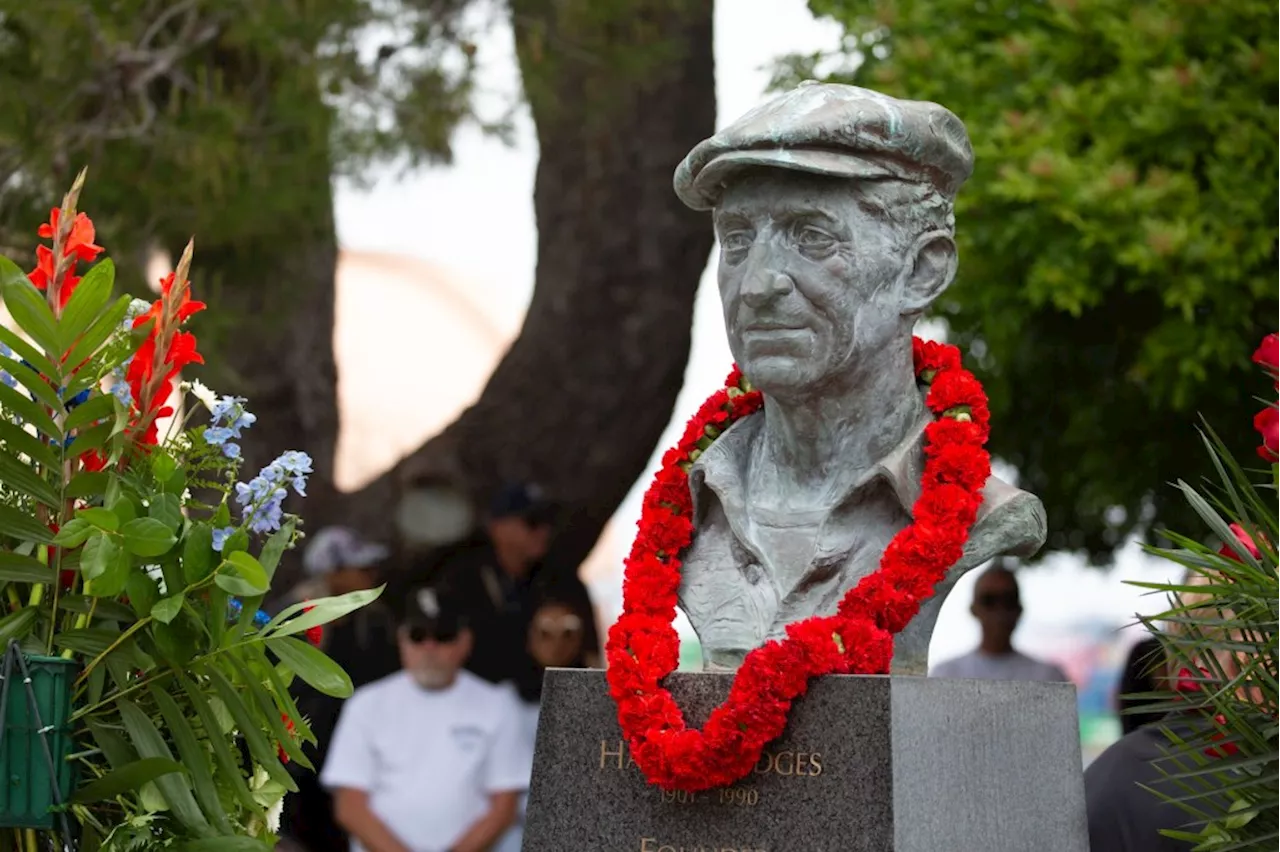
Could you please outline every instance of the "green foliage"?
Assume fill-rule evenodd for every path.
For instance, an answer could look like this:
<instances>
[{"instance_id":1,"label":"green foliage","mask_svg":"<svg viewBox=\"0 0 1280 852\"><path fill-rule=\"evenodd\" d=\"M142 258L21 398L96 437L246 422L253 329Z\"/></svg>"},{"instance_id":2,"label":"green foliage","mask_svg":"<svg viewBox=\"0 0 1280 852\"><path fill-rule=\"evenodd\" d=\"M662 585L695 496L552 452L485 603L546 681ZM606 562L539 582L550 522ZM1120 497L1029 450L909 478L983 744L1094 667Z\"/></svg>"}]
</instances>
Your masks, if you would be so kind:
<instances>
[{"instance_id":1,"label":"green foliage","mask_svg":"<svg viewBox=\"0 0 1280 852\"><path fill-rule=\"evenodd\" d=\"M469 116L474 52L461 29L459 0L0 0L0 219L0 253L29 254L29 223L45 218L47 200L70 182L72 169L87 164L95 176L95 204L100 234L129 271L126 284L137 289L146 251L156 242L173 250L194 232L208 245L262 244L284 246L330 222L329 180L333 174L359 174L371 160L398 160L410 164L448 158L451 128Z\"/></svg>"},{"instance_id":2,"label":"green foliage","mask_svg":"<svg viewBox=\"0 0 1280 852\"><path fill-rule=\"evenodd\" d=\"M1238 354L1238 341L1259 338L1274 317L1277 280L1277 41L1274 3L1197 0L897 0L875 4L852 0L810 0L814 13L835 17L846 29L845 66L829 78L945 105L965 121L976 151L976 172L960 193L956 213L961 262L958 280L935 308L969 356L992 399L992 451L1019 468L1020 484L1045 500L1052 548L1084 549L1101 560L1133 530L1145 531L1154 515L1166 526L1188 529L1198 518L1162 484L1181 476L1193 482L1212 473L1187 427L1199 410L1242 423L1255 407ZM781 80L813 75L821 57L794 58ZM1243 435L1229 443L1236 454L1249 448Z\"/></svg>"},{"instance_id":3,"label":"green foliage","mask_svg":"<svg viewBox=\"0 0 1280 852\"><path fill-rule=\"evenodd\" d=\"M1195 832L1165 832L1196 843L1196 849L1217 852L1272 848L1280 837L1280 751L1277 632L1280 627L1280 589L1276 543L1280 538L1277 496L1280 468L1273 462L1262 485L1236 462L1220 439L1210 432L1203 440L1219 483L1205 495L1181 481L1177 487L1202 523L1223 545L1218 552L1189 537L1167 533L1177 549L1150 549L1184 568L1187 576L1180 583L1140 584L1169 596L1169 610L1143 622L1162 640L1171 673L1185 672L1198 688L1167 694L1162 709L1206 721L1183 738L1170 731L1175 770L1166 774L1171 788L1159 794L1183 808L1200 828Z\"/></svg>"},{"instance_id":4,"label":"green foliage","mask_svg":"<svg viewBox=\"0 0 1280 852\"><path fill-rule=\"evenodd\" d=\"M81 849L157 848L179 841L202 847L270 849L274 840L267 815L295 785L282 762L311 767L300 745L315 739L288 692L294 676L333 696L351 694L351 680L323 651L295 637L371 602L380 590L315 601L286 610L268 622L256 613L281 556L298 539L297 517L278 514L263 523L264 498L242 499L231 516L240 462L189 420L208 409L212 395L203 389L187 398L188 417L154 442L146 436L145 405L119 391L124 362L175 329L161 329L176 312L166 293L157 320L133 331L129 298L112 299L114 266L103 259L79 281L65 307L0 256L0 293L19 330L0 330L0 645L16 640L27 654L61 655L78 663L71 699L77 786L70 810L83 832ZM223 401L226 411L248 429L241 401ZM26 837L5 835L0 841L20 850L36 848ZM198 484L208 492L194 498L187 483Z\"/></svg>"}]
</instances>

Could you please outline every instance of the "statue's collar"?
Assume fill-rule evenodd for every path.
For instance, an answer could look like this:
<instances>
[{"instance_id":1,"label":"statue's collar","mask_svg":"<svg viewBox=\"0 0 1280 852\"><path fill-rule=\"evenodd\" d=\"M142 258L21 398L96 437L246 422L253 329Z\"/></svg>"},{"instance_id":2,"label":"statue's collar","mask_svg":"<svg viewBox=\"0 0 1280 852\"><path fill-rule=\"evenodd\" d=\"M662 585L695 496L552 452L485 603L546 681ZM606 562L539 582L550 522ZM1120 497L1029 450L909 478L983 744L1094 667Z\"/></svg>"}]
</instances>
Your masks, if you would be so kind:
<instances>
[{"instance_id":1,"label":"statue's collar","mask_svg":"<svg viewBox=\"0 0 1280 852\"><path fill-rule=\"evenodd\" d=\"M734 423L698 459L689 470L689 485L692 498L695 522L700 519L705 508L705 488L710 486L730 514L744 508L745 480L752 448L759 437L765 413L758 412ZM923 448L925 429L933 418L927 407L922 404L919 417L902 441L849 486L835 505L840 505L878 479L888 484L903 508L910 513L920 493L924 464Z\"/></svg>"}]
</instances>

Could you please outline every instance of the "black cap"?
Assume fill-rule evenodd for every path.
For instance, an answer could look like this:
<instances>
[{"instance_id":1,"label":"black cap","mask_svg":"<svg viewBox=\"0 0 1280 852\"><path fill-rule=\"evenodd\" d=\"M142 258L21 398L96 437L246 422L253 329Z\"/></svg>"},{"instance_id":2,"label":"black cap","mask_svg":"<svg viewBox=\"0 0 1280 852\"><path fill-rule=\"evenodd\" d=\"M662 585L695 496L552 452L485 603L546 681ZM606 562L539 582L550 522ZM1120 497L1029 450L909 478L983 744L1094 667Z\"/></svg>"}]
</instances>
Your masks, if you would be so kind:
<instances>
[{"instance_id":1,"label":"black cap","mask_svg":"<svg viewBox=\"0 0 1280 852\"><path fill-rule=\"evenodd\" d=\"M554 522L557 510L556 505L547 498L539 486L526 483L514 483L503 486L494 496L489 505L489 517L493 519L520 517L534 525L550 524Z\"/></svg>"},{"instance_id":2,"label":"black cap","mask_svg":"<svg viewBox=\"0 0 1280 852\"><path fill-rule=\"evenodd\" d=\"M456 605L450 596L431 586L421 586L409 592L404 601L402 625L409 633L413 641L424 641L429 638L444 642L451 641L467 626L466 616Z\"/></svg>"}]
</instances>

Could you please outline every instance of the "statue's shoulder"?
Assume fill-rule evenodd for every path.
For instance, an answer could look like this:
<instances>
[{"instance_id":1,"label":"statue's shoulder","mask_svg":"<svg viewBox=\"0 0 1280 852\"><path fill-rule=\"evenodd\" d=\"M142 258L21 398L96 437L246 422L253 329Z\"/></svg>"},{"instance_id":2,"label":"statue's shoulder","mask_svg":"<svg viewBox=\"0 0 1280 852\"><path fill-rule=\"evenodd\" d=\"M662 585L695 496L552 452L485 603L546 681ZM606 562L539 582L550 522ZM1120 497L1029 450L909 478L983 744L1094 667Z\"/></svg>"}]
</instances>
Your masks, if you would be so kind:
<instances>
[{"instance_id":1,"label":"statue's shoulder","mask_svg":"<svg viewBox=\"0 0 1280 852\"><path fill-rule=\"evenodd\" d=\"M971 558L983 560L1004 554L1026 558L1033 555L1044 545L1047 535L1047 520L1044 507L1039 498L992 475L988 480L983 492L983 501L966 547L966 554Z\"/></svg>"}]
</instances>

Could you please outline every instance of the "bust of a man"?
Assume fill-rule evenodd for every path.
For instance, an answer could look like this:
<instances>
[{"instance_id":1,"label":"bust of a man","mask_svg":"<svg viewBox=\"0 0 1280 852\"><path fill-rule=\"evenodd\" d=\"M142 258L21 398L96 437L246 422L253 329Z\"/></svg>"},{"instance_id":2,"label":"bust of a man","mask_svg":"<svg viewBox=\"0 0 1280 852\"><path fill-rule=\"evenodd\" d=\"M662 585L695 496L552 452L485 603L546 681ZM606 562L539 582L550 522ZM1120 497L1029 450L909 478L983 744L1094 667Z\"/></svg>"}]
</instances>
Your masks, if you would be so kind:
<instances>
[{"instance_id":1,"label":"bust of a man","mask_svg":"<svg viewBox=\"0 0 1280 852\"><path fill-rule=\"evenodd\" d=\"M916 321L952 281L957 267L953 207L956 192L972 171L974 154L958 117L937 104L899 100L853 86L807 83L767 103L695 147L675 172L675 191L691 208L712 211L720 248L718 279L730 349L744 374L764 395L763 409L728 429L689 471L696 536L683 561L680 603L700 639L707 669L735 669L751 649L784 635L786 624L815 615L832 615L844 593L877 568L886 545L911 519L924 465L923 429L931 419L914 376L911 334ZM963 556L895 642L894 673L925 674L930 635L944 596L961 574L1000 554L1031 555L1043 544L1046 529L1042 503L1035 497L992 476Z\"/></svg>"}]
</instances>

